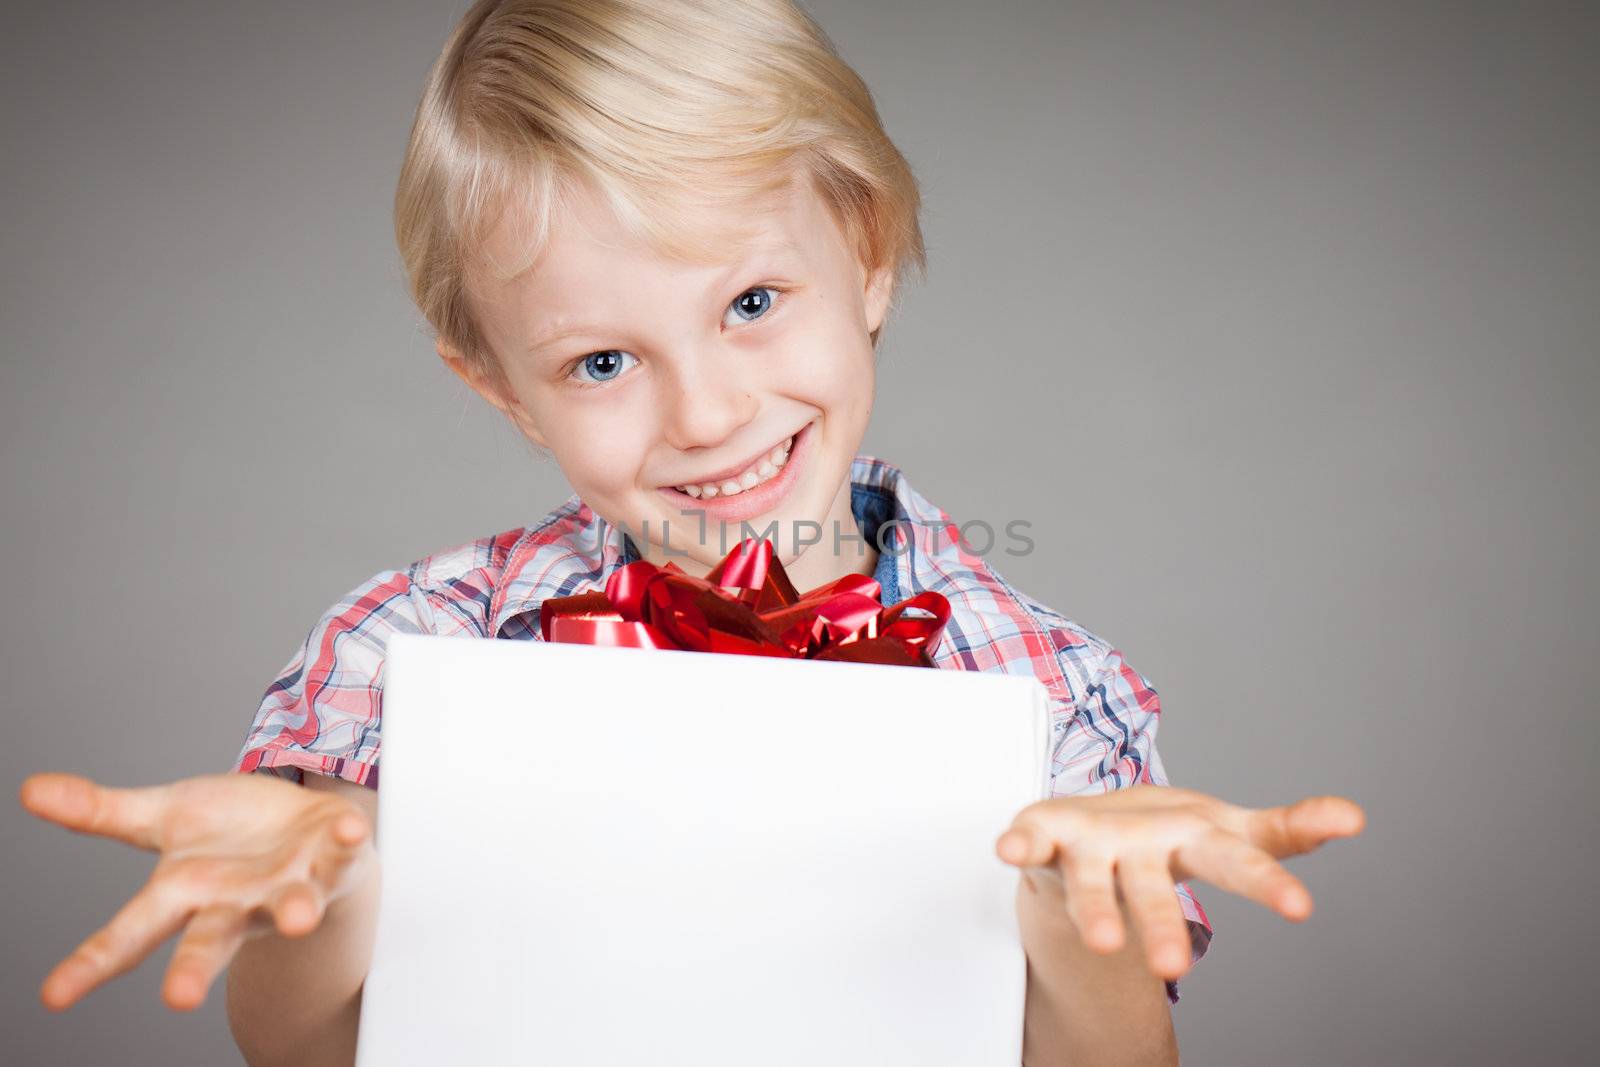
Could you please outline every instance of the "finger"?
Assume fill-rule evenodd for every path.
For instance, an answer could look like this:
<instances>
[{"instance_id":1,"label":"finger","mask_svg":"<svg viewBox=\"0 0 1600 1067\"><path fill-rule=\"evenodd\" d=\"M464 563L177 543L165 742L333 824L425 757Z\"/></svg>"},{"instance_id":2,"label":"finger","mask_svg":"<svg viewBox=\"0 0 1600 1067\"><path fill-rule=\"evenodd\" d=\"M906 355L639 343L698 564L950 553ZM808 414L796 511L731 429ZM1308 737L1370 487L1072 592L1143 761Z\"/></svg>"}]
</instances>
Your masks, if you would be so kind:
<instances>
[{"instance_id":1,"label":"finger","mask_svg":"<svg viewBox=\"0 0 1600 1067\"><path fill-rule=\"evenodd\" d=\"M1190 963L1190 944L1187 926L1166 858L1159 856L1133 856L1118 860L1117 873L1125 902L1139 932L1151 970L1159 977L1169 980L1178 979Z\"/></svg>"},{"instance_id":2,"label":"finger","mask_svg":"<svg viewBox=\"0 0 1600 1067\"><path fill-rule=\"evenodd\" d=\"M327 826L326 832L317 841L309 867L309 879L325 895L335 894L351 866L362 854L371 833L370 823L361 812L350 811L336 816Z\"/></svg>"},{"instance_id":3,"label":"finger","mask_svg":"<svg viewBox=\"0 0 1600 1067\"><path fill-rule=\"evenodd\" d=\"M1361 831L1365 823L1365 815L1360 806L1344 797L1334 796L1308 797L1289 805L1251 811L1246 820L1246 837L1271 855L1280 858L1306 853L1318 847L1331 838L1353 836Z\"/></svg>"},{"instance_id":4,"label":"finger","mask_svg":"<svg viewBox=\"0 0 1600 1067\"><path fill-rule=\"evenodd\" d=\"M371 833L370 824L365 815L357 811L347 811L336 816L328 827L319 858L341 867L357 857Z\"/></svg>"},{"instance_id":5,"label":"finger","mask_svg":"<svg viewBox=\"0 0 1600 1067\"><path fill-rule=\"evenodd\" d=\"M335 820L333 828L333 837L336 844L352 850L366 839L370 831L368 820L360 812L353 811L345 813Z\"/></svg>"},{"instance_id":6,"label":"finger","mask_svg":"<svg viewBox=\"0 0 1600 1067\"><path fill-rule=\"evenodd\" d=\"M1112 953L1123 947L1124 935L1121 908L1117 900L1114 872L1115 861L1113 856L1082 849L1063 850L1061 865L1068 914L1083 941L1091 950L1102 953Z\"/></svg>"},{"instance_id":7,"label":"finger","mask_svg":"<svg viewBox=\"0 0 1600 1067\"><path fill-rule=\"evenodd\" d=\"M300 937L310 933L319 926L325 911L326 896L316 885L306 882L294 882L279 888L269 900L267 906L278 932L285 937Z\"/></svg>"},{"instance_id":8,"label":"finger","mask_svg":"<svg viewBox=\"0 0 1600 1067\"><path fill-rule=\"evenodd\" d=\"M1264 850L1237 836L1221 830L1214 830L1179 848L1176 858L1185 872L1204 879L1224 890L1248 898L1296 922L1304 921L1312 912L1313 902L1310 892L1301 881Z\"/></svg>"},{"instance_id":9,"label":"finger","mask_svg":"<svg viewBox=\"0 0 1600 1067\"><path fill-rule=\"evenodd\" d=\"M227 966L246 938L249 928L246 911L232 905L215 905L201 909L195 914L177 945L163 981L162 994L165 1003L174 1010L189 1011L200 1006L217 975Z\"/></svg>"},{"instance_id":10,"label":"finger","mask_svg":"<svg viewBox=\"0 0 1600 1067\"><path fill-rule=\"evenodd\" d=\"M123 789L105 787L81 776L59 773L34 774L24 781L19 791L19 799L23 807L34 815L75 831L114 838L147 849L159 848L159 828L167 797L167 786Z\"/></svg>"},{"instance_id":11,"label":"finger","mask_svg":"<svg viewBox=\"0 0 1600 1067\"><path fill-rule=\"evenodd\" d=\"M52 1011L65 1010L95 988L135 967L161 943L180 929L193 911L193 905L163 884L152 882L126 903L107 924L87 939L53 969L40 987L40 1000Z\"/></svg>"},{"instance_id":12,"label":"finger","mask_svg":"<svg viewBox=\"0 0 1600 1067\"><path fill-rule=\"evenodd\" d=\"M1042 866L1050 863L1056 852L1056 840L1042 829L1029 822L1019 822L1003 833L996 842L996 851L1000 858L1006 862L1019 867Z\"/></svg>"}]
</instances>

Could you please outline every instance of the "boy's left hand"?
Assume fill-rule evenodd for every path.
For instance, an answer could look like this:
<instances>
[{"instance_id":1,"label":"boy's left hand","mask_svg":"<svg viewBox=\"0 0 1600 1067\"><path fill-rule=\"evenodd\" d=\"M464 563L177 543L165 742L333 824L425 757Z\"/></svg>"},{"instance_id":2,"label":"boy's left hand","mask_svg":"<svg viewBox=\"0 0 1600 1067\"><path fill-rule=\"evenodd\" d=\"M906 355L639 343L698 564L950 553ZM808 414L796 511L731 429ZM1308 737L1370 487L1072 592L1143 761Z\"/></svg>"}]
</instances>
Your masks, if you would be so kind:
<instances>
[{"instance_id":1,"label":"boy's left hand","mask_svg":"<svg viewBox=\"0 0 1600 1067\"><path fill-rule=\"evenodd\" d=\"M1315 796L1284 806L1261 809L1242 808L1203 793L1175 787L1141 784L1100 795L1048 799L1023 809L995 846L1001 859L1020 868L1032 888L1043 895L1045 906L1062 906L1085 946L1102 955L1117 952L1124 944L1124 905L1135 923L1152 973L1174 981L1188 969L1191 953L1187 926L1174 883L1196 877L1255 901L1298 923L1309 917L1313 904L1309 890L1276 860L1308 852L1332 838L1357 835L1366 823L1362 807L1341 796Z\"/></svg>"}]
</instances>

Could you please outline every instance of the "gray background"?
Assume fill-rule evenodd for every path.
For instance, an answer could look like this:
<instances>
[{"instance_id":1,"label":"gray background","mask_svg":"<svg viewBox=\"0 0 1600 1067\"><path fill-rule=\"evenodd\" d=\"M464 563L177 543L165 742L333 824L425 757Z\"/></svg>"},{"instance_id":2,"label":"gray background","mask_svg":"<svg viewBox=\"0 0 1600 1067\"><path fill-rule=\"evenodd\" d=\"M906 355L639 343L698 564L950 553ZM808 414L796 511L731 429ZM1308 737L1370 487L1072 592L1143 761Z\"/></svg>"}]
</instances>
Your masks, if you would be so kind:
<instances>
[{"instance_id":1,"label":"gray background","mask_svg":"<svg viewBox=\"0 0 1600 1067\"><path fill-rule=\"evenodd\" d=\"M1218 936L1174 1009L1186 1061L1194 1064L1580 1063L1593 1040L1595 752L1597 438L1597 139L1594 5L818 1L813 9L869 83L924 184L931 277L905 294L883 350L880 402L868 442L957 518L1030 519L1041 551L1000 565L1018 585L1120 644L1163 693L1160 748L1173 781L1256 806L1338 791L1367 806L1368 833L1293 863L1317 896L1316 916L1299 926L1201 884ZM534 519L567 494L561 479L440 366L404 293L389 218L399 158L424 74L465 3L197 3L7 4L0 29L5 204L0 263L3 560L4 781L55 768L136 785L229 766L261 692L325 606L374 571ZM234 1062L218 995L196 1016L172 1016L157 1001L166 953L57 1018L36 1004L47 969L140 885L149 857L33 823L12 802L0 817L6 861L0 1011L10 1064Z\"/></svg>"}]
</instances>

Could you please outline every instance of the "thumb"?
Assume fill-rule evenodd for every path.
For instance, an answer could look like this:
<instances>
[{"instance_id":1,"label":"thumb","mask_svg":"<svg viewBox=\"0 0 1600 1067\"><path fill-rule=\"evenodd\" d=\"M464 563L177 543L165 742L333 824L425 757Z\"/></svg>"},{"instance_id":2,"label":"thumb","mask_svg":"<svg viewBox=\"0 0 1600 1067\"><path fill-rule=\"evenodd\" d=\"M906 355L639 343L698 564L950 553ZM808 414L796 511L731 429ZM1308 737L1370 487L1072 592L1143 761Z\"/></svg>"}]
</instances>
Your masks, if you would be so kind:
<instances>
[{"instance_id":1,"label":"thumb","mask_svg":"<svg viewBox=\"0 0 1600 1067\"><path fill-rule=\"evenodd\" d=\"M160 828L170 791L167 786L128 788L107 787L80 775L53 772L30 775L19 787L19 801L23 808L38 817L77 832L112 838L153 851L160 847Z\"/></svg>"},{"instance_id":2,"label":"thumb","mask_svg":"<svg viewBox=\"0 0 1600 1067\"><path fill-rule=\"evenodd\" d=\"M1252 812L1249 819L1249 837L1253 842L1273 856L1280 858L1302 854L1313 850L1332 838L1353 836L1361 832L1365 824L1365 813L1359 805L1345 797L1325 795L1304 798L1292 804Z\"/></svg>"}]
</instances>

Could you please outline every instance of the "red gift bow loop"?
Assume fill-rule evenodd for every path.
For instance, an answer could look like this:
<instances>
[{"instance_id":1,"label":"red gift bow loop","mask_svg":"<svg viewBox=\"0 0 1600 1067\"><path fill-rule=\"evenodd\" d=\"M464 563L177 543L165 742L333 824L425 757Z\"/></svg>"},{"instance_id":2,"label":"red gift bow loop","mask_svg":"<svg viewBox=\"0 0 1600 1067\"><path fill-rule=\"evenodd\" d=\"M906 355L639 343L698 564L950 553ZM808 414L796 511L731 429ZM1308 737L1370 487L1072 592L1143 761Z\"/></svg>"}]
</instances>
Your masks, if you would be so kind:
<instances>
[{"instance_id":1,"label":"red gift bow loop","mask_svg":"<svg viewBox=\"0 0 1600 1067\"><path fill-rule=\"evenodd\" d=\"M750 538L738 545L703 579L691 577L671 562L660 567L643 560L614 571L603 591L546 600L541 609L541 630L546 640L570 643L932 666L930 655L951 615L947 599L928 590L886 610L879 601L880 585L868 575L850 574L802 595L793 587L768 540ZM927 612L926 618L905 615L909 608Z\"/></svg>"}]
</instances>

